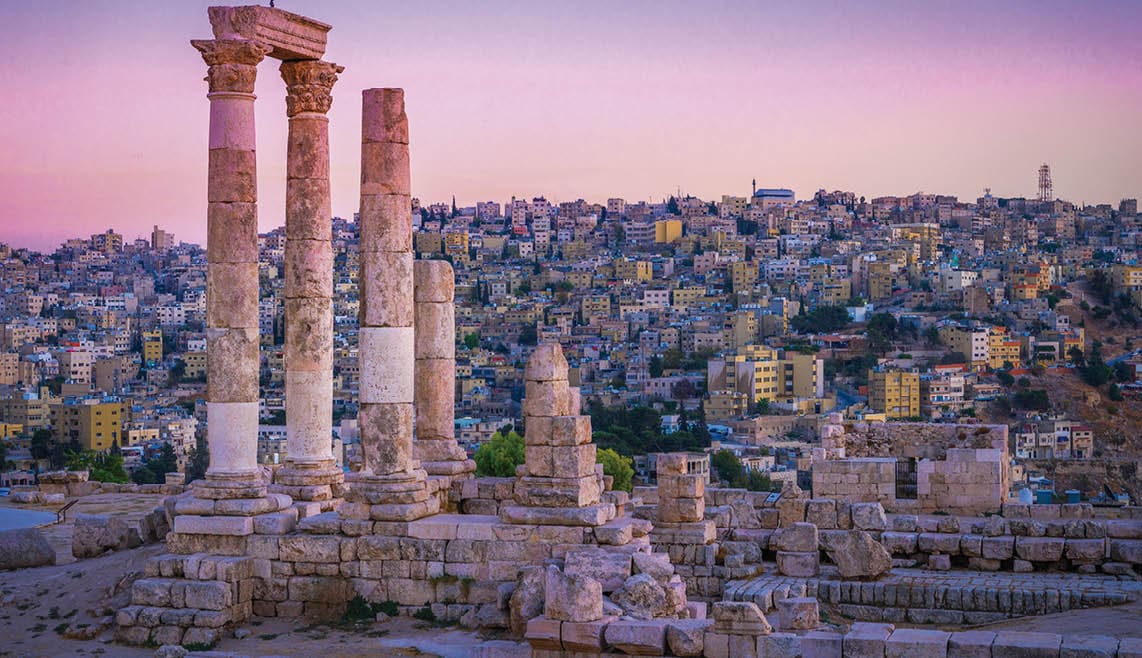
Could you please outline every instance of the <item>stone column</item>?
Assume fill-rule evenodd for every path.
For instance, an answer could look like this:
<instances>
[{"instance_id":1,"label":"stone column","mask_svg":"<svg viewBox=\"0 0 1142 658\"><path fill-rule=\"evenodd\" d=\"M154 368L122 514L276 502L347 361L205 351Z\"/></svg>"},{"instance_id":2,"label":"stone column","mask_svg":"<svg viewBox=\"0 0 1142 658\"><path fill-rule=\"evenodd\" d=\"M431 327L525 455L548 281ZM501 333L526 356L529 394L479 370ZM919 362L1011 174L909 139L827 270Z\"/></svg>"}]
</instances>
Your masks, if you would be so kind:
<instances>
[{"instance_id":1,"label":"stone column","mask_svg":"<svg viewBox=\"0 0 1142 658\"><path fill-rule=\"evenodd\" d=\"M363 462L361 471L353 474L341 514L349 518L398 521L415 519L439 511L439 499L429 496L425 472L413 457L413 420L415 347L412 234L408 127L402 89L368 89L363 91L360 228L359 317L358 349L360 369L359 392L359 422Z\"/></svg>"},{"instance_id":2,"label":"stone column","mask_svg":"<svg viewBox=\"0 0 1142 658\"><path fill-rule=\"evenodd\" d=\"M208 184L208 256L206 314L208 369L207 409L210 461L205 487L198 488L204 497L260 497L266 494L256 457L259 410L258 247L254 111L256 67L270 49L256 42L239 40L199 40L191 42L207 62L210 106Z\"/></svg>"},{"instance_id":3,"label":"stone column","mask_svg":"<svg viewBox=\"0 0 1142 658\"><path fill-rule=\"evenodd\" d=\"M287 438L287 459L275 477L276 488L298 500L332 502L334 486L344 481L331 450L332 438L333 313L332 306L333 264L329 169L328 111L332 102L331 89L343 67L321 60L296 60L283 62L279 70L287 86L287 114L289 118L287 161L285 276L285 367Z\"/></svg>"},{"instance_id":4,"label":"stone column","mask_svg":"<svg viewBox=\"0 0 1142 658\"><path fill-rule=\"evenodd\" d=\"M442 260L422 260L414 262L415 336L415 422L416 438L413 452L428 474L457 477L473 472L476 466L455 440L455 384L456 380L455 341L454 274L451 264Z\"/></svg>"}]
</instances>

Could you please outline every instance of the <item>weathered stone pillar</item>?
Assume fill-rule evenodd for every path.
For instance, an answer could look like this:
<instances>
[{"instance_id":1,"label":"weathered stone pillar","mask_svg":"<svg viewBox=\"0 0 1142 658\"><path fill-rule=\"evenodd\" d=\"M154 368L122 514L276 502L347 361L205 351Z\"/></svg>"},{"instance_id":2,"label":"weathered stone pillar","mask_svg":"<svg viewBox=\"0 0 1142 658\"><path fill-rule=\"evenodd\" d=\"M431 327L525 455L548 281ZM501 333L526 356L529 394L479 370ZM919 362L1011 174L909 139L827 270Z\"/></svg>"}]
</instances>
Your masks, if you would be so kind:
<instances>
[{"instance_id":1,"label":"weathered stone pillar","mask_svg":"<svg viewBox=\"0 0 1142 658\"><path fill-rule=\"evenodd\" d=\"M271 49L256 42L239 40L198 40L191 42L207 62L210 108L208 184L208 257L206 311L208 370L207 409L210 463L206 476L206 497L260 497L266 494L256 457L259 407L258 248L254 109L256 66Z\"/></svg>"},{"instance_id":2,"label":"weathered stone pillar","mask_svg":"<svg viewBox=\"0 0 1142 658\"><path fill-rule=\"evenodd\" d=\"M359 421L363 461L361 471L352 475L342 512L345 517L390 521L412 520L439 511L439 500L429 496L426 473L413 457L413 420L415 347L412 234L408 129L402 89L369 89L363 91L359 279L360 316L358 342L360 371L359 394Z\"/></svg>"},{"instance_id":3,"label":"weathered stone pillar","mask_svg":"<svg viewBox=\"0 0 1142 658\"><path fill-rule=\"evenodd\" d=\"M333 312L332 307L333 264L329 169L328 111L332 102L331 89L343 67L321 60L295 60L283 62L279 70L287 86L287 113L289 121L287 160L285 273L285 367L287 438L287 459L275 477L276 488L300 500L322 502L332 507L333 487L344 480L332 453Z\"/></svg>"},{"instance_id":4,"label":"weathered stone pillar","mask_svg":"<svg viewBox=\"0 0 1142 658\"><path fill-rule=\"evenodd\" d=\"M456 378L455 339L454 276L452 265L442 260L422 260L414 262L415 330L415 396L416 439L413 452L428 474L454 477L473 472L476 466L455 440L455 384Z\"/></svg>"}]
</instances>

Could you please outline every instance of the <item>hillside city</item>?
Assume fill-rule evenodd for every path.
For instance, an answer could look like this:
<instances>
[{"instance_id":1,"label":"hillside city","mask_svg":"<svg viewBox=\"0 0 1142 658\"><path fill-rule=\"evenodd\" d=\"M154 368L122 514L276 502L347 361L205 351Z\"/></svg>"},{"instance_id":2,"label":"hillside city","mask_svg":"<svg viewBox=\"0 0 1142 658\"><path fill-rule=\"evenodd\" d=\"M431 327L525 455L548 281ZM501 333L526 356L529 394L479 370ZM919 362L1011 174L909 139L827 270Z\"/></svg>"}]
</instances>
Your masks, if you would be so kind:
<instances>
[{"instance_id":1,"label":"hillside city","mask_svg":"<svg viewBox=\"0 0 1142 658\"><path fill-rule=\"evenodd\" d=\"M1048 185L1036 199L981 196L973 200L929 193L871 198L836 190L798 199L793 190L754 188L748 195L703 199L679 194L657 203L619 199L555 202L540 196L469 204L412 202L416 258L449 260L455 270L456 436L468 455L521 422L525 364L537 344L559 342L570 365L569 378L594 422L594 442L633 459L636 483L654 480L647 453L733 451L757 489L779 489L786 480L809 486L808 461L826 414L842 412L846 422L996 423L1010 426L1011 498L1022 488L1077 492L1080 499L1122 503L1139 498L1137 427L1142 420L1142 232L1136 199L1082 206L1054 198ZM157 225L148 239L129 239L112 229L68 240L50 254L0 244L0 419L2 486L32 484L40 473L63 468L120 468L138 483L162 483L168 471L200 478L206 467L206 250ZM333 218L334 454L345 470L361 459L358 425L358 226L355 219ZM278 465L286 457L283 290L285 230L281 227L258 235L260 362L258 462Z\"/></svg>"}]
</instances>

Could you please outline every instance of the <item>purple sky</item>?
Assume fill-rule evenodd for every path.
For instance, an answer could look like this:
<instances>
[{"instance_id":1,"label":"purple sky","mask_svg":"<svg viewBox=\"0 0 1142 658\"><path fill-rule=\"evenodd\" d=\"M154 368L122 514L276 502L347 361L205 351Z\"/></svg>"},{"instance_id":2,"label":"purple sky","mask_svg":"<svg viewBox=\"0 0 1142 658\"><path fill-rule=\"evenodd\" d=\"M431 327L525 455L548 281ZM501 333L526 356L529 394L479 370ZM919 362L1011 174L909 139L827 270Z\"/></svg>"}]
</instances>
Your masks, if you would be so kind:
<instances>
[{"instance_id":1,"label":"purple sky","mask_svg":"<svg viewBox=\"0 0 1142 658\"><path fill-rule=\"evenodd\" d=\"M1110 202L1142 192L1142 2L699 2L647 1L554 3L421 1L400 3L281 0L277 6L333 24L327 58L345 66L330 114L334 214L350 217L358 201L360 90L371 86L405 87L411 126L414 195L427 202L456 198L460 204L542 194L553 200L660 199L678 189L706 198L748 193L751 177L761 186L789 186L804 198L823 186L870 196L928 191L974 199L989 185L997 195L1034 195L1038 164L1051 163L1057 195L1078 202ZM6 94L0 106L0 242L44 248L114 226L133 239L157 223L183 239L204 240L207 109L204 63L187 41L211 36L204 1L113 0L82 2L0 2L0 79ZM274 61L260 67L257 104L261 225L264 230L284 223L285 90Z\"/></svg>"}]
</instances>

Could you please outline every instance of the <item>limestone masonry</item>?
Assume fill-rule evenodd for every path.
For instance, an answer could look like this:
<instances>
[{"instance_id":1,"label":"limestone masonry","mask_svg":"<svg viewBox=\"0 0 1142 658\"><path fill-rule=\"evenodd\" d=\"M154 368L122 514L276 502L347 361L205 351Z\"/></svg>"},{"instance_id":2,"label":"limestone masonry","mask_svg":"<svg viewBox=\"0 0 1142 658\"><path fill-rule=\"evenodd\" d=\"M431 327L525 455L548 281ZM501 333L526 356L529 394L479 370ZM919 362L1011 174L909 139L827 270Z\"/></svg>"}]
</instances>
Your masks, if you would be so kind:
<instances>
[{"instance_id":1,"label":"limestone masonry","mask_svg":"<svg viewBox=\"0 0 1142 658\"><path fill-rule=\"evenodd\" d=\"M409 126L402 89L363 90L360 201L359 339L361 460L345 476L331 454L333 312L328 111L341 66L322 60L330 26L271 7L216 7L208 10L215 39L192 41L207 65L209 107L207 353L210 462L206 477L165 501L167 554L151 559L116 621L120 641L131 644L214 644L225 630L258 616L337 620L353 598L395 603L405 614L428 606L436 618L511 636L472 649L481 658L652 655L754 658L773 656L1141 656L1142 640L1025 633L895 628L897 623L957 625L1137 601L1142 560L1142 512L1124 507L1115 518L1097 517L1089 505L1004 505L1009 477L1006 427L912 424L846 426L830 417L812 461L812 492L787 481L780 495L714 487L679 453L657 455L657 487L615 492L597 459L590 426L560 344L541 343L526 364L523 409L525 459L513 478L478 478L455 436L456 326L452 267L445 261L413 260ZM261 469L256 461L259 339L254 84L258 66L265 57L281 60L289 125L286 168L285 351L288 458L279 470ZM119 548L107 525L92 519L81 524L92 552ZM858 621L844 634L822 614L821 604ZM914 467L915 483L903 482L901 462ZM63 477L62 491L84 487Z\"/></svg>"}]
</instances>

